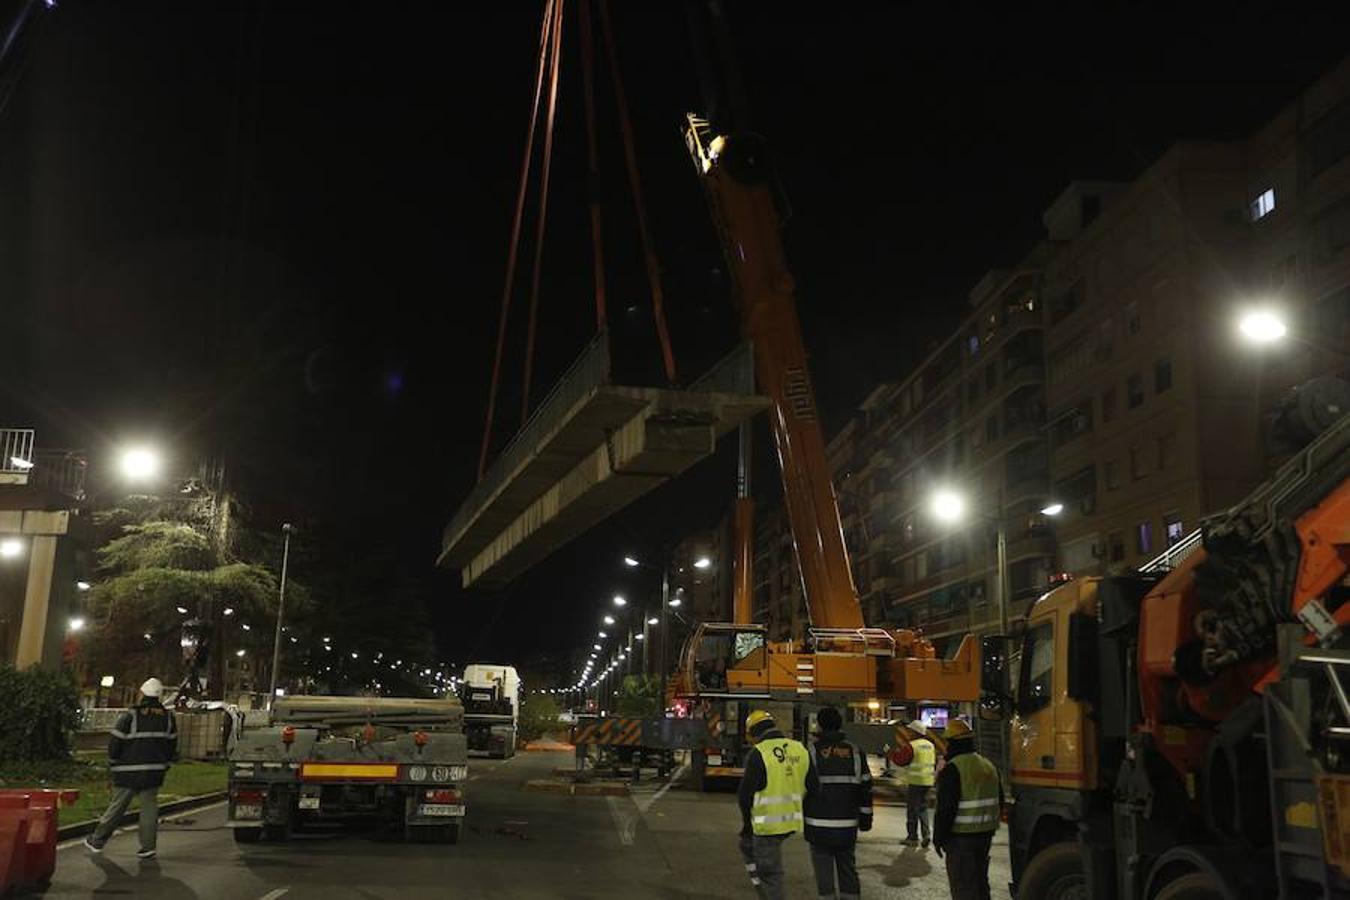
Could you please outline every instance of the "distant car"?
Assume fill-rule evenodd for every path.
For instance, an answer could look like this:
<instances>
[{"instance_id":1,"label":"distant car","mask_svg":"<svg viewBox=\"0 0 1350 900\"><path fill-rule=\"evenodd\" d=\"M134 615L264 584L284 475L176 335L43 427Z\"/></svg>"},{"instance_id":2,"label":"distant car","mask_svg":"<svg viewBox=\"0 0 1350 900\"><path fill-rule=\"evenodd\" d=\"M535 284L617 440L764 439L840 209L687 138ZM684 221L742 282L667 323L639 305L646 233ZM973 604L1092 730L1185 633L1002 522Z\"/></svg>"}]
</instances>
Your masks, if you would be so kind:
<instances>
[{"instance_id":1,"label":"distant car","mask_svg":"<svg viewBox=\"0 0 1350 900\"><path fill-rule=\"evenodd\" d=\"M558 719L562 724L572 725L576 723L577 719L576 714L570 711L564 711L558 714Z\"/></svg>"}]
</instances>

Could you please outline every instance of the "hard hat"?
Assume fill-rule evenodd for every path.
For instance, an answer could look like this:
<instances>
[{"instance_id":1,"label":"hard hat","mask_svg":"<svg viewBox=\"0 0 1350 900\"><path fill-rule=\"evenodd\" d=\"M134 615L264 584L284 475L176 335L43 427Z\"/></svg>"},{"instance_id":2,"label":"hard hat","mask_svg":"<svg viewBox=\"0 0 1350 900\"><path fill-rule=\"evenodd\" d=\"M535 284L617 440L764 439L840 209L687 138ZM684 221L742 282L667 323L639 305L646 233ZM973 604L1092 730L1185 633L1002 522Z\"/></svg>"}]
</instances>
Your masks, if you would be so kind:
<instances>
[{"instance_id":1,"label":"hard hat","mask_svg":"<svg viewBox=\"0 0 1350 900\"><path fill-rule=\"evenodd\" d=\"M154 677L150 677L140 687L140 693L147 697L158 698L162 695L163 690L163 686L160 680Z\"/></svg>"},{"instance_id":2,"label":"hard hat","mask_svg":"<svg viewBox=\"0 0 1350 900\"><path fill-rule=\"evenodd\" d=\"M763 710L754 710L748 716L746 722L746 727L748 732L752 732L761 724L767 722L773 724L773 718L771 714Z\"/></svg>"},{"instance_id":3,"label":"hard hat","mask_svg":"<svg viewBox=\"0 0 1350 900\"><path fill-rule=\"evenodd\" d=\"M964 720L958 719L952 719L947 724L944 732L944 736L948 741L972 736L973 733L970 727Z\"/></svg>"}]
</instances>

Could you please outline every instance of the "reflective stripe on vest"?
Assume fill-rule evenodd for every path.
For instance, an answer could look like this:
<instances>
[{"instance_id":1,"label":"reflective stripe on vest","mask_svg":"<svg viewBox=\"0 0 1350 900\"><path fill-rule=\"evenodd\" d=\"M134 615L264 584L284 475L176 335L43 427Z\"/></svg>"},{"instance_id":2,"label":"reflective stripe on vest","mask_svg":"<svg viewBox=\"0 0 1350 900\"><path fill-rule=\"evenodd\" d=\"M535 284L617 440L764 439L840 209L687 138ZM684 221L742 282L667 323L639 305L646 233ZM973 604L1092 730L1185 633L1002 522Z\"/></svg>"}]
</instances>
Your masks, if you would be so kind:
<instances>
[{"instance_id":1,"label":"reflective stripe on vest","mask_svg":"<svg viewBox=\"0 0 1350 900\"><path fill-rule=\"evenodd\" d=\"M797 741L787 738L769 738L757 744L753 752L759 753L765 768L766 782L763 790L756 792L752 803L751 820L753 833L761 835L790 834L801 830L803 819L802 804L808 767L806 748Z\"/></svg>"},{"instance_id":2,"label":"reflective stripe on vest","mask_svg":"<svg viewBox=\"0 0 1350 900\"><path fill-rule=\"evenodd\" d=\"M983 757L974 753L965 753L949 759L949 764L955 765L960 777L961 792L956 815L952 829L953 833L980 834L996 831L999 824L999 776L993 764Z\"/></svg>"},{"instance_id":3,"label":"reflective stripe on vest","mask_svg":"<svg viewBox=\"0 0 1350 900\"><path fill-rule=\"evenodd\" d=\"M109 770L113 772L156 771L168 770L168 763L147 763L145 764L115 764L109 766Z\"/></svg>"},{"instance_id":4,"label":"reflective stripe on vest","mask_svg":"<svg viewBox=\"0 0 1350 900\"><path fill-rule=\"evenodd\" d=\"M934 746L931 742L925 739L918 739L910 743L914 753L914 758L907 768L907 778L910 785L931 787L935 784L936 762L936 754Z\"/></svg>"},{"instance_id":5,"label":"reflective stripe on vest","mask_svg":"<svg viewBox=\"0 0 1350 900\"><path fill-rule=\"evenodd\" d=\"M828 819L809 817L805 817L805 823L810 826L824 828L857 828L859 824L859 819Z\"/></svg>"}]
</instances>

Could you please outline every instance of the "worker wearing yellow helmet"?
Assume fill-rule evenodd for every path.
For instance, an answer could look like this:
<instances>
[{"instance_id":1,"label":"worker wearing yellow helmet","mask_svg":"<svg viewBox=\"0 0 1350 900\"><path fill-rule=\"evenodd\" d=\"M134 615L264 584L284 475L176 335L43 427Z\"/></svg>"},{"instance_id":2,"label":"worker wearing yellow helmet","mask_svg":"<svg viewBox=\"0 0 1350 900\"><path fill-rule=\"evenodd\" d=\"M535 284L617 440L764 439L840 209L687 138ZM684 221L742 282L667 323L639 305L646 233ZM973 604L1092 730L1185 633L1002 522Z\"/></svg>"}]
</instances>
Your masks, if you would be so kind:
<instances>
[{"instance_id":1,"label":"worker wearing yellow helmet","mask_svg":"<svg viewBox=\"0 0 1350 900\"><path fill-rule=\"evenodd\" d=\"M781 844L792 834L801 831L804 823L803 800L808 788L818 784L811 769L809 753L801 743L785 736L769 713L763 710L754 710L746 719L746 733L753 745L748 754L738 792L738 799L743 821L740 837L740 847L748 874L760 897L773 900L784 897L784 875Z\"/></svg>"},{"instance_id":2,"label":"worker wearing yellow helmet","mask_svg":"<svg viewBox=\"0 0 1350 900\"><path fill-rule=\"evenodd\" d=\"M943 733L947 742L946 763L937 777L937 796L933 843L940 857L944 855L952 900L989 900L988 872L991 843L1000 821L1003 796L1000 776L995 766L975 750L974 734L967 723L959 719L951 719Z\"/></svg>"}]
</instances>

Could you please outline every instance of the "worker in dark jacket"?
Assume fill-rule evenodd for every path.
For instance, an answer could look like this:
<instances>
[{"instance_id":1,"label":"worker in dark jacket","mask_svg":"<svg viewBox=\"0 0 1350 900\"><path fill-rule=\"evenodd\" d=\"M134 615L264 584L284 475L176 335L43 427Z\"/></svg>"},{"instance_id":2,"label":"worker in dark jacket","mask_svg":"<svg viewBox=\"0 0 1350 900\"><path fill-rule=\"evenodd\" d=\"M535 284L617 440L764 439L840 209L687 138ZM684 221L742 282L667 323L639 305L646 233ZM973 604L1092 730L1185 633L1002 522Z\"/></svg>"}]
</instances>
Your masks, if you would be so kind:
<instances>
[{"instance_id":1,"label":"worker in dark jacket","mask_svg":"<svg viewBox=\"0 0 1350 900\"><path fill-rule=\"evenodd\" d=\"M840 712L833 707L825 706L816 715L821 734L810 748L813 778L805 799L805 837L811 848L811 858L820 898L847 900L860 897L860 884L856 868L855 847L859 831L870 831L873 819L871 773L864 754L844 737ZM836 895L836 873L839 891Z\"/></svg>"},{"instance_id":2,"label":"worker in dark jacket","mask_svg":"<svg viewBox=\"0 0 1350 900\"><path fill-rule=\"evenodd\" d=\"M139 688L142 698L137 706L121 715L111 733L108 750L113 786L111 801L93 833L84 840L85 846L94 853L100 853L134 798L140 800L138 858L147 860L156 857L158 807L157 794L177 749L176 718L160 703L163 687L159 679L151 677Z\"/></svg>"},{"instance_id":3,"label":"worker in dark jacket","mask_svg":"<svg viewBox=\"0 0 1350 900\"><path fill-rule=\"evenodd\" d=\"M1003 798L1001 781L996 766L975 751L973 731L962 720L952 720L944 731L947 740L946 763L937 777L937 802L934 825L934 845L940 857L945 856L949 885L953 900L990 900L988 873L991 843L1000 821Z\"/></svg>"},{"instance_id":4,"label":"worker in dark jacket","mask_svg":"<svg viewBox=\"0 0 1350 900\"><path fill-rule=\"evenodd\" d=\"M785 897L782 844L792 834L802 830L804 797L810 791L818 789L808 751L800 742L786 737L767 711L755 710L748 716L746 726L747 734L754 745L747 755L744 773L738 789L738 801L743 821L740 837L740 847L747 872L759 896L768 900L781 900Z\"/></svg>"}]
</instances>

